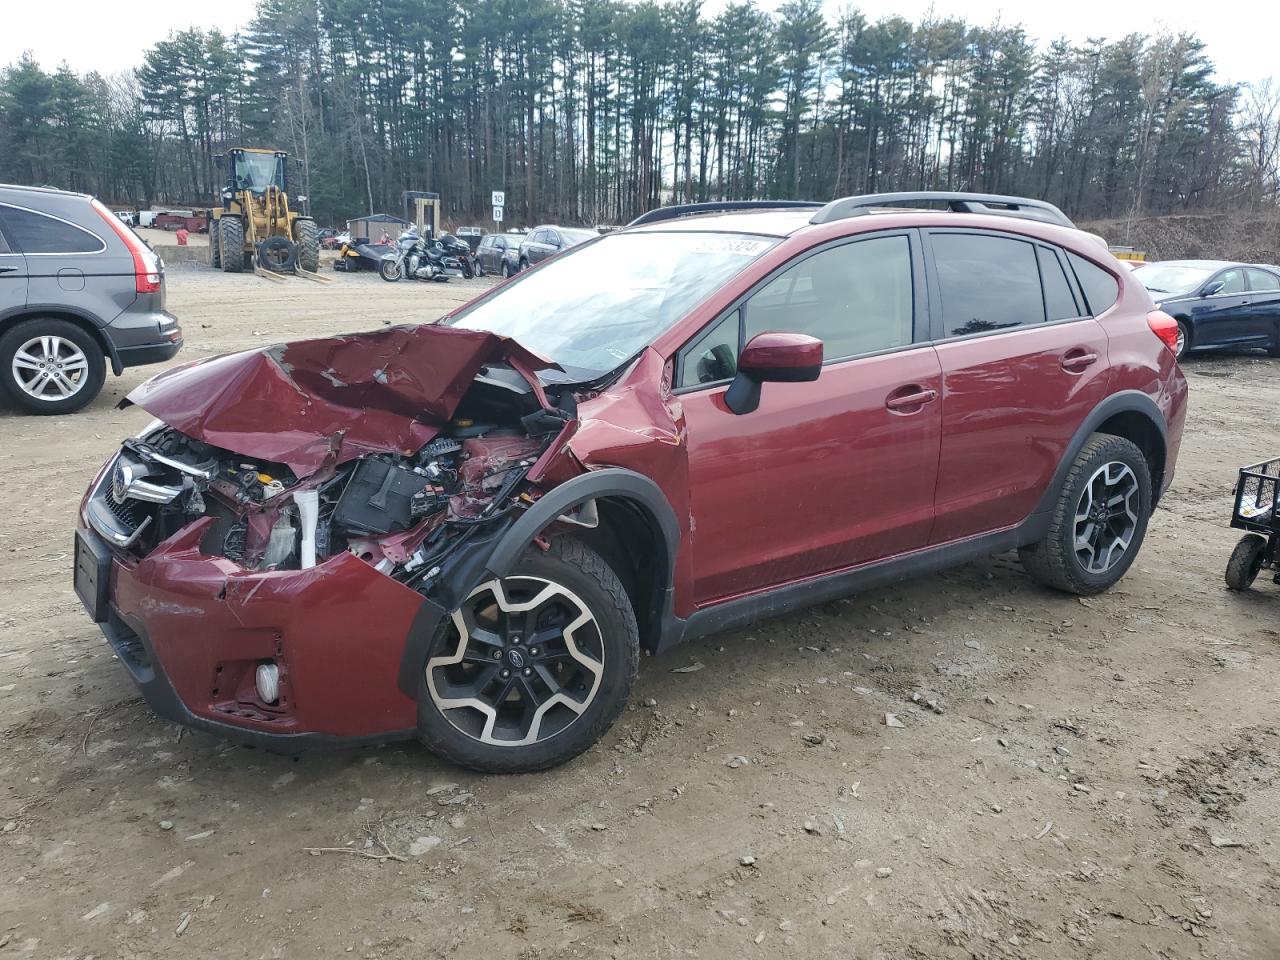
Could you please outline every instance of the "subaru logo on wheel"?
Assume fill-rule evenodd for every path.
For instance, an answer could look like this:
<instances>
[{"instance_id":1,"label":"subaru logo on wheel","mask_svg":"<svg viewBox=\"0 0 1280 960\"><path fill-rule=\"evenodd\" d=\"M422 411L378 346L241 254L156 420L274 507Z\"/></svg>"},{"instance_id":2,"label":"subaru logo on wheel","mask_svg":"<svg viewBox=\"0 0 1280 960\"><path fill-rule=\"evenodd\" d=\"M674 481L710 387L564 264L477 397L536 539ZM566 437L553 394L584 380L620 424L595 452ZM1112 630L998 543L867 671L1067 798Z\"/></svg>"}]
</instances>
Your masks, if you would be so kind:
<instances>
[{"instance_id":1,"label":"subaru logo on wheel","mask_svg":"<svg viewBox=\"0 0 1280 960\"><path fill-rule=\"evenodd\" d=\"M521 652L517 649L510 649L507 653L507 659L512 667L519 669L524 666L524 658Z\"/></svg>"}]
</instances>

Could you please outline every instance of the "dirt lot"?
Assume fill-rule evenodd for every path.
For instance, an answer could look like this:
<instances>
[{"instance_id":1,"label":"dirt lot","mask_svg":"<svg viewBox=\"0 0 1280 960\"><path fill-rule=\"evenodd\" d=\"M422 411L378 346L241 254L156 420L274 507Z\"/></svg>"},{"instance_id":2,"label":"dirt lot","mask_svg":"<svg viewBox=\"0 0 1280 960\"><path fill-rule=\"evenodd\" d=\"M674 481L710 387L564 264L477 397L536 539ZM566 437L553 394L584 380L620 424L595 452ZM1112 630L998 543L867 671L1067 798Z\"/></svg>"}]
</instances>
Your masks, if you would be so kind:
<instances>
[{"instance_id":1,"label":"dirt lot","mask_svg":"<svg viewBox=\"0 0 1280 960\"><path fill-rule=\"evenodd\" d=\"M0 763L0 957L556 957L1123 958L1277 958L1280 954L1280 588L1266 582L1244 597L1226 592L1221 574L1235 537L1225 524L1236 466L1280 451L1280 361L1240 356L1188 362L1192 408L1174 490L1156 514L1140 561L1116 590L1086 602L1036 588L1008 556L699 642L643 664L632 707L600 746L562 770L518 778L480 777L448 767L414 745L292 760L238 747L153 719L72 594L69 567L74 510L86 482L121 437L148 419L113 404L152 371L129 371L83 414L57 420L0 417L0 698L4 745ZM192 267L170 272L170 306L185 322L188 358L284 339L431 317L486 282L389 286L372 277L340 277L330 286L226 276ZM913 693L938 701L940 714L912 702ZM370 860L383 843L402 860Z\"/></svg>"}]
</instances>

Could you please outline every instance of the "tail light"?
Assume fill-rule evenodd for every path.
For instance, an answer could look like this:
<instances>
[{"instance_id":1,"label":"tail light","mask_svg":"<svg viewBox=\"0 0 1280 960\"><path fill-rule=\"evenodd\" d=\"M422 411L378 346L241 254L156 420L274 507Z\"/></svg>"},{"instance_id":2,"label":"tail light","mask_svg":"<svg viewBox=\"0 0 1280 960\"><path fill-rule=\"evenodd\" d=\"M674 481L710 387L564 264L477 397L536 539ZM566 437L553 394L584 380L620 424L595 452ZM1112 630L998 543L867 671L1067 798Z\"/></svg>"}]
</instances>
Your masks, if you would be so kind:
<instances>
[{"instance_id":1,"label":"tail light","mask_svg":"<svg viewBox=\"0 0 1280 960\"><path fill-rule=\"evenodd\" d=\"M1158 309L1147 313L1147 323L1151 330L1163 343L1168 349L1176 355L1177 351L1178 325L1175 319L1163 311Z\"/></svg>"},{"instance_id":2,"label":"tail light","mask_svg":"<svg viewBox=\"0 0 1280 960\"><path fill-rule=\"evenodd\" d=\"M161 274L159 258L134 232L123 224L111 211L95 199L90 202L92 207L129 249L134 262L135 287L137 293L158 293L161 288Z\"/></svg>"}]
</instances>

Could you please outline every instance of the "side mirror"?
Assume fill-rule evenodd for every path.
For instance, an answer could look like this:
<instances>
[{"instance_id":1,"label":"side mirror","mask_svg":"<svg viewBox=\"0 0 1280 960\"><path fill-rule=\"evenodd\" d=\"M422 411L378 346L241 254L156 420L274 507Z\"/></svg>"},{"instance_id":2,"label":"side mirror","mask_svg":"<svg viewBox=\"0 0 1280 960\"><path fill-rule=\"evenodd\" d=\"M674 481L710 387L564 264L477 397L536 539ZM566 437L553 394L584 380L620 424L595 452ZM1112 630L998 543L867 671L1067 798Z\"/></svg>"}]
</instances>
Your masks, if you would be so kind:
<instances>
[{"instance_id":1,"label":"side mirror","mask_svg":"<svg viewBox=\"0 0 1280 960\"><path fill-rule=\"evenodd\" d=\"M725 403L732 412L739 415L752 412L758 408L762 382L810 382L818 379L823 361L823 344L821 340L800 333L764 332L752 338L744 348L738 360L737 373L725 395Z\"/></svg>"},{"instance_id":2,"label":"side mirror","mask_svg":"<svg viewBox=\"0 0 1280 960\"><path fill-rule=\"evenodd\" d=\"M1216 280L1206 285L1201 294L1203 296L1212 296L1221 292L1225 286L1225 282L1221 280Z\"/></svg>"}]
</instances>

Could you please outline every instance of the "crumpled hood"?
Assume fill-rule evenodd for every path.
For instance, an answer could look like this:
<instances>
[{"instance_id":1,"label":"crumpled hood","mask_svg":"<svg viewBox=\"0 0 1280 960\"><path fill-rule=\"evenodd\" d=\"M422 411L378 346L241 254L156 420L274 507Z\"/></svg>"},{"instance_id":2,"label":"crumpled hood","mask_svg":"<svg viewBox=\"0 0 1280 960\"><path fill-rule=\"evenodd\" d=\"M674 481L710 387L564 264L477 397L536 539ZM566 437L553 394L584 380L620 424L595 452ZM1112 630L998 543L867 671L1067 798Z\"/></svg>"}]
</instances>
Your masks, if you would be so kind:
<instances>
[{"instance_id":1,"label":"crumpled hood","mask_svg":"<svg viewBox=\"0 0 1280 960\"><path fill-rule=\"evenodd\" d=\"M377 452L415 453L447 423L478 371L487 363L506 362L538 387L533 371L560 368L509 339L489 332L426 324L288 343L192 362L158 374L130 392L124 404L132 403L189 436L239 454L288 465L300 478L314 472L327 462L339 463Z\"/></svg>"}]
</instances>

